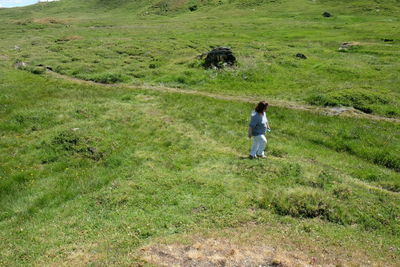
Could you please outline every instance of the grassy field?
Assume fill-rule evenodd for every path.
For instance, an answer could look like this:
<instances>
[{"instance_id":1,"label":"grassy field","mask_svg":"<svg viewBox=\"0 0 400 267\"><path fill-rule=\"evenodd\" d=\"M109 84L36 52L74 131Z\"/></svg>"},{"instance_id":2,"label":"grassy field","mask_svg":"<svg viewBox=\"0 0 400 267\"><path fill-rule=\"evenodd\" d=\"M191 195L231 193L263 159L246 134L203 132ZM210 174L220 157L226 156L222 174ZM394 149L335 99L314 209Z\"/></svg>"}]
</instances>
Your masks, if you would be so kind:
<instances>
[{"instance_id":1,"label":"grassy field","mask_svg":"<svg viewBox=\"0 0 400 267\"><path fill-rule=\"evenodd\" d=\"M354 107L365 112L391 117L400 117L399 104L399 78L400 66L398 60L400 48L398 41L400 37L397 1L320 1L293 0L289 1L198 1L198 10L192 12L187 8L195 3L187 1L92 1L67 1L19 9L14 11L1 10L2 34L7 37L2 43L2 48L16 61L29 62L33 67L40 64L48 66L60 73L88 80L109 83L122 82L132 84L156 84L232 94L249 95L298 101L318 105L332 106L341 105ZM239 60L237 66L229 71L218 72L204 70L196 57L216 46L230 46ZM337 50L343 42L350 42L354 45L344 52ZM323 18L322 13L328 10L334 15L330 18ZM294 57L298 53L303 53L309 58L304 60ZM12 51L16 44L20 48Z\"/></svg>"},{"instance_id":2,"label":"grassy field","mask_svg":"<svg viewBox=\"0 0 400 267\"><path fill-rule=\"evenodd\" d=\"M398 266L400 262L400 124L393 122L334 116L271 106L269 110L272 132L268 137L267 160L246 160L251 141L246 138L249 115L255 104L196 95L147 90L140 85L152 84L236 96L286 100L301 104L350 106L380 116L399 117L399 42L398 1L373 2L369 1L114 1L66 1L9 10L0 9L0 266L45 265L88 266L119 265L147 265L165 263L171 250L178 251L177 244L193 248L196 242L217 244L221 248L234 244L238 251L257 251L265 245L283 253L280 257L276 252L266 261L253 264L264 264L362 266ZM238 56L238 66L226 70L204 70L196 56L217 45L231 46ZM45 72L40 64L50 67L60 74L101 83L118 83L114 87L58 78ZM162 243L171 248L157 254L159 261L143 256L158 250ZM359 43L346 52L339 52L338 48L345 40ZM26 67L17 70L13 65L18 61L28 62ZM219 259L203 259L213 265L224 265ZM298 52L306 53L308 60L293 57ZM327 10L335 15L325 19L320 15ZM187 8L196 4L199 8L191 13ZM383 42L382 38L390 38L393 42ZM137 90L124 85L138 85Z\"/></svg>"}]
</instances>

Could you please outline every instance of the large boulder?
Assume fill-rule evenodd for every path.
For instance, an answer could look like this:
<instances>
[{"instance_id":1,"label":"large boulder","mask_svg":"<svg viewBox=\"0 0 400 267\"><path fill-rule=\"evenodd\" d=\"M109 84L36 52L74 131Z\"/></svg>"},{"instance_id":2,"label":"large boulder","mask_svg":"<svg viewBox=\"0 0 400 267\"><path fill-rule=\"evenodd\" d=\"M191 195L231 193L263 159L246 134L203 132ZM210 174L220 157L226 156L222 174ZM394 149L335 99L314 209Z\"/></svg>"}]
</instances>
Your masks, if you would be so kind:
<instances>
[{"instance_id":1,"label":"large boulder","mask_svg":"<svg viewBox=\"0 0 400 267\"><path fill-rule=\"evenodd\" d=\"M328 12L325 12L321 15L324 17L332 17L332 14Z\"/></svg>"},{"instance_id":2,"label":"large boulder","mask_svg":"<svg viewBox=\"0 0 400 267\"><path fill-rule=\"evenodd\" d=\"M213 49L207 53L202 55L206 55L205 61L204 63L204 67L209 68L222 68L226 66L232 66L236 63L236 59L232 52L230 48L224 47L218 47Z\"/></svg>"}]
</instances>

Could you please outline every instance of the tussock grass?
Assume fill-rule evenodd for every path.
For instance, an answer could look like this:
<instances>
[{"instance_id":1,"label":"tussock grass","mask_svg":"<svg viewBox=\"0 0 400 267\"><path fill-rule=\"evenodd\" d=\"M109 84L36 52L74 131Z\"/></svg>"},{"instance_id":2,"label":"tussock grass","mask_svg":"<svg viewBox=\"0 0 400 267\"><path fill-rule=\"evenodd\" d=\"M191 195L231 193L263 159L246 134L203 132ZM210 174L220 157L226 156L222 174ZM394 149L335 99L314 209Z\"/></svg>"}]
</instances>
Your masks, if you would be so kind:
<instances>
[{"instance_id":1,"label":"tussock grass","mask_svg":"<svg viewBox=\"0 0 400 267\"><path fill-rule=\"evenodd\" d=\"M185 88L268 99L273 97L330 106L339 105L352 106L367 112L394 117L398 116L397 63L398 48L397 33L386 30L396 25L398 8L390 1L376 4L382 11L370 9L371 1L355 1L338 4L331 1L204 1L200 4L194 1L80 1L64 1L13 10L0 10L1 49L0 78L0 215L0 265L37 265L66 264L123 265L142 264L139 247L158 242L159 238L172 239L208 230L216 232L246 228L253 224L262 229L273 229L275 238L284 237L291 247L304 246L310 261L316 245L344 248L335 258L365 256L371 262L384 262L396 266L399 262L399 150L399 125L394 123L328 116L271 106L267 112L273 131L268 135L267 160L245 160L251 141L246 137L248 121L253 104L217 99L201 96L88 84L76 84L42 75L44 68L31 66L49 66L59 73L102 83L138 83L163 84ZM232 46L239 61L236 67L224 70L205 70L196 56L218 45ZM357 46L342 54L337 49L345 41L359 42ZM14 69L13 62L28 62L25 71ZM327 20L320 15L327 9L335 15ZM297 52L305 53L309 59L301 60L294 57ZM395 40L388 45L382 39L388 35ZM187 8L197 3L199 9L191 11ZM15 23L25 17L27 23Z\"/></svg>"},{"instance_id":2,"label":"tussock grass","mask_svg":"<svg viewBox=\"0 0 400 267\"><path fill-rule=\"evenodd\" d=\"M252 95L269 96L327 106L352 106L364 112L399 118L398 62L394 59L398 57L398 33L392 30L399 24L396 16L398 9L391 0L377 4L372 1L354 1L350 3L327 1L314 2L302 0L280 1L204 1L200 3L191 1L84 1L69 0L47 5L38 5L13 11L1 10L8 47L19 45L23 49L7 52L12 58L20 58L23 54L29 56L33 65L44 64L61 73L85 79L109 83L126 82L158 84L240 95ZM196 57L216 46L230 46L238 60L237 67L224 71L205 70ZM345 53L340 53L338 49L343 42L355 44ZM15 23L15 16L26 17L26 23ZM330 18L323 18L322 13L328 10L334 15ZM307 61L295 57L298 52L307 55ZM198 10L191 12L189 7L197 4ZM393 39L393 42L383 42L385 38ZM73 20L69 14L75 14ZM29 10L36 13L30 15Z\"/></svg>"},{"instance_id":3,"label":"tussock grass","mask_svg":"<svg viewBox=\"0 0 400 267\"><path fill-rule=\"evenodd\" d=\"M91 261L100 263L115 258L116 262L141 261L131 255L131 251L159 237L191 232L192 228L215 229L238 226L255 221L261 223L273 219L276 228L283 222L295 225L309 224L308 220L319 219L318 230L302 232L295 237L323 235L325 239L340 242L345 238L336 234L341 227L352 230L351 238L362 243L369 242L388 252L383 257L397 257L388 248L397 242L398 225L396 221L399 200L397 194L378 188L383 183L398 183L398 173L381 165L375 164L356 154L338 151L301 137L310 134L314 140L324 139L327 131L335 131L336 127L350 130L365 126L372 127L373 131L359 131L360 138L374 140L398 127L392 124L359 120L356 125L348 119L323 117L314 114L271 107L269 116L274 132L268 137L267 160L243 160L251 143L245 138L248 119L252 105L195 96L168 93L137 91L121 88L70 84L66 81L52 80L29 73L2 67L2 74L1 153L1 172L0 227L6 242L1 244L2 264L42 262L68 262L74 250L70 242L81 248L91 247L100 253L99 257L92 257L93 251L86 252ZM369 180L362 173L352 176L356 170L372 168L381 179ZM46 242L38 243L33 241L45 232ZM397 144L395 138L388 141L390 146ZM378 142L372 143L371 148L383 146ZM356 183L351 179L360 179L365 182ZM320 127L328 122L331 128ZM37 94L28 98L33 89Z\"/></svg>"}]
</instances>

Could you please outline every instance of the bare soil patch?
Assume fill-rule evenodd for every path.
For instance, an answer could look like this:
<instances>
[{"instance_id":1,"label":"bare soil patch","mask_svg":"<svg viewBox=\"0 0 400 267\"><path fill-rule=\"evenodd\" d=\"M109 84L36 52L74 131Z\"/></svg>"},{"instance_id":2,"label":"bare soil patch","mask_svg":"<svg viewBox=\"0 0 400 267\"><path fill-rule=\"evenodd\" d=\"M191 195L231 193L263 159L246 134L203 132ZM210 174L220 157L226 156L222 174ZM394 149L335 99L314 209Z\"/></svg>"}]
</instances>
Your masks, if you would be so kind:
<instances>
[{"instance_id":1,"label":"bare soil patch","mask_svg":"<svg viewBox=\"0 0 400 267\"><path fill-rule=\"evenodd\" d=\"M222 266L261 266L265 267L280 266L308 266L307 260L298 256L292 255L267 245L257 245L247 246L241 245L222 239L216 239L210 238L208 239L199 239L194 244L190 245L175 244L165 245L159 244L142 248L144 259L150 263L162 266L199 266L203 267Z\"/></svg>"},{"instance_id":2,"label":"bare soil patch","mask_svg":"<svg viewBox=\"0 0 400 267\"><path fill-rule=\"evenodd\" d=\"M322 266L326 267L349 266L398 266L399 259L395 251L389 251L383 258L382 247L372 251L364 245L352 240L332 241L321 236L309 235L296 230L291 225L259 224L250 222L239 227L216 230L193 229L192 233L180 234L154 240L149 244L139 249L135 255L150 264L158 266L178 266L193 267L230 266L283 267L310 267ZM311 220L308 225L313 228Z\"/></svg>"}]
</instances>

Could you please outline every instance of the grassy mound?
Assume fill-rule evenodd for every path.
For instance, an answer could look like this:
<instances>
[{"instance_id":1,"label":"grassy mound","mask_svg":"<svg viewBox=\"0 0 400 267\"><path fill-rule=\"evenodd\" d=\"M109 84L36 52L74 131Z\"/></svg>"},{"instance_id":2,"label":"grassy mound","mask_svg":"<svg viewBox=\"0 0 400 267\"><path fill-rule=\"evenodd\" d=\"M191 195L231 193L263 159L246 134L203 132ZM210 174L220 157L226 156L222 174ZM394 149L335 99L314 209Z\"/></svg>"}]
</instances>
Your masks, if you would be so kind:
<instances>
[{"instance_id":1,"label":"grassy mound","mask_svg":"<svg viewBox=\"0 0 400 267\"><path fill-rule=\"evenodd\" d=\"M346 106L353 107L366 113L384 113L388 116L398 117L397 110L390 106L397 101L392 98L386 94L363 89L364 90L348 89L345 90L339 90L321 94L321 93L311 96L308 100L309 103L314 105L331 106Z\"/></svg>"}]
</instances>

